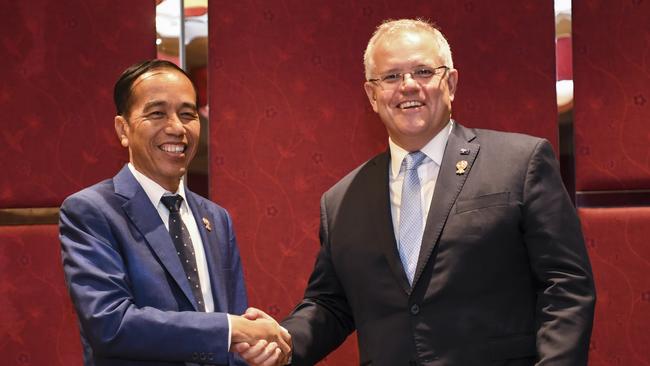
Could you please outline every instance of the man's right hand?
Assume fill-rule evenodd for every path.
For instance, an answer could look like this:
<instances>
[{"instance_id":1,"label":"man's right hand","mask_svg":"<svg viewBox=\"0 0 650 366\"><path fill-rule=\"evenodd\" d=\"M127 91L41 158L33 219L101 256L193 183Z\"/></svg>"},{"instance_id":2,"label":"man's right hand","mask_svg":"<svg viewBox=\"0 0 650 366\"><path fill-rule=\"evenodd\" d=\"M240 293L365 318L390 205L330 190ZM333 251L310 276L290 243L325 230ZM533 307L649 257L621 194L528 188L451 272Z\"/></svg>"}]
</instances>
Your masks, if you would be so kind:
<instances>
[{"instance_id":1,"label":"man's right hand","mask_svg":"<svg viewBox=\"0 0 650 366\"><path fill-rule=\"evenodd\" d=\"M247 362L254 366L262 366L283 365L287 363L291 353L291 337L287 330L281 327L272 317L260 310L255 308L249 308L243 316L236 316L230 315L231 322L232 340L231 351L239 353Z\"/></svg>"}]
</instances>

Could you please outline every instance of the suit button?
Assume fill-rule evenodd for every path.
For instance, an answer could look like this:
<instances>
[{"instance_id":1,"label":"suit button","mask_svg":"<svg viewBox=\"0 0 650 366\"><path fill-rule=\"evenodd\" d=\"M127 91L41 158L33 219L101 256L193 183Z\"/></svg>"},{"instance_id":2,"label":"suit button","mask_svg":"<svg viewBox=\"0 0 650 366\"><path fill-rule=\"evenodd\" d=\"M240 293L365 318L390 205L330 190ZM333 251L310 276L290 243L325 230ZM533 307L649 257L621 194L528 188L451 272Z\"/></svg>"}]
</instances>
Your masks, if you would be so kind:
<instances>
[{"instance_id":1,"label":"suit button","mask_svg":"<svg viewBox=\"0 0 650 366\"><path fill-rule=\"evenodd\" d=\"M417 304L413 304L410 309L410 313L413 315L417 315L419 313L420 309L418 305Z\"/></svg>"}]
</instances>

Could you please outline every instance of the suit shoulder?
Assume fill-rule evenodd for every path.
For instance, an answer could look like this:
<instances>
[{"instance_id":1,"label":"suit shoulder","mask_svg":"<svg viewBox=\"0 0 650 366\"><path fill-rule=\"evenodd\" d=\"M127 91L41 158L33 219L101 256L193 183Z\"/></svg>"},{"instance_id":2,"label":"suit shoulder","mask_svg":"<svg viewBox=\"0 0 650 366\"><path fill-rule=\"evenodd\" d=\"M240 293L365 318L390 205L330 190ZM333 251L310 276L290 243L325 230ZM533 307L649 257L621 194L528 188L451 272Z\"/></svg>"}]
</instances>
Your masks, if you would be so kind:
<instances>
[{"instance_id":1,"label":"suit shoulder","mask_svg":"<svg viewBox=\"0 0 650 366\"><path fill-rule=\"evenodd\" d=\"M345 191L358 176L363 174L369 169L373 169L378 167L387 169L388 165L388 152L383 152L370 159L358 166L348 173L324 193L324 196L335 195L338 193Z\"/></svg>"},{"instance_id":2,"label":"suit shoulder","mask_svg":"<svg viewBox=\"0 0 650 366\"><path fill-rule=\"evenodd\" d=\"M509 142L518 144L531 145L535 146L536 145L545 139L538 137L521 133L513 132L509 132L486 129L472 129L473 131L480 140L500 142Z\"/></svg>"},{"instance_id":3,"label":"suit shoulder","mask_svg":"<svg viewBox=\"0 0 650 366\"><path fill-rule=\"evenodd\" d=\"M67 197L63 202L61 208L63 209L68 208L72 208L75 206L86 203L86 204L96 202L96 203L105 202L111 199L111 197L115 195L114 187L112 179L107 179L105 180L83 189Z\"/></svg>"},{"instance_id":4,"label":"suit shoulder","mask_svg":"<svg viewBox=\"0 0 650 366\"><path fill-rule=\"evenodd\" d=\"M198 194L188 190L187 189L186 193L192 196L195 201L200 204L207 209L218 213L223 215L228 216L228 213L226 209L220 205Z\"/></svg>"},{"instance_id":5,"label":"suit shoulder","mask_svg":"<svg viewBox=\"0 0 650 366\"><path fill-rule=\"evenodd\" d=\"M502 149L506 149L515 153L521 154L527 152L531 152L539 146L543 144L550 144L546 139L525 134L512 132L507 132L484 129L473 129L473 132L476 134L478 143L481 145L481 149L489 148Z\"/></svg>"}]
</instances>

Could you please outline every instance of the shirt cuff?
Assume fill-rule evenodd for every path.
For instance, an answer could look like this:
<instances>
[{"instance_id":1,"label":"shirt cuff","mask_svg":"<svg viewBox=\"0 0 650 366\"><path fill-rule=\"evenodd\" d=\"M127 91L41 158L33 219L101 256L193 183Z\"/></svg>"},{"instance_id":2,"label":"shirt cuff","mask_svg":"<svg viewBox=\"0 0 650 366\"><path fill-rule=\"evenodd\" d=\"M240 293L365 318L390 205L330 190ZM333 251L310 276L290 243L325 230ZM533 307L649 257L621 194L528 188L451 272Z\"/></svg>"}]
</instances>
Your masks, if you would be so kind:
<instances>
[{"instance_id":1,"label":"shirt cuff","mask_svg":"<svg viewBox=\"0 0 650 366\"><path fill-rule=\"evenodd\" d=\"M232 334L230 314L227 314L228 326L228 336L227 351L230 351L231 345Z\"/></svg>"}]
</instances>

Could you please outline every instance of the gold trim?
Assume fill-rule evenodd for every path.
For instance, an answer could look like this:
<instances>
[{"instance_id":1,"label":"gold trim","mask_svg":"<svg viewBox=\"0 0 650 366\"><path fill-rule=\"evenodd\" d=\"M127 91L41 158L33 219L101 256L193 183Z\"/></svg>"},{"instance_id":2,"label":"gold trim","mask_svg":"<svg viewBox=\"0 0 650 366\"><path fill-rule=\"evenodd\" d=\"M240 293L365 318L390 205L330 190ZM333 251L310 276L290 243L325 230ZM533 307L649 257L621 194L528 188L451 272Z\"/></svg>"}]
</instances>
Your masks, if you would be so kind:
<instances>
[{"instance_id":1,"label":"gold trim","mask_svg":"<svg viewBox=\"0 0 650 366\"><path fill-rule=\"evenodd\" d=\"M6 208L0 209L0 226L21 225L35 225L54 224L58 224L59 218L59 207L45 207L43 208Z\"/></svg>"}]
</instances>

